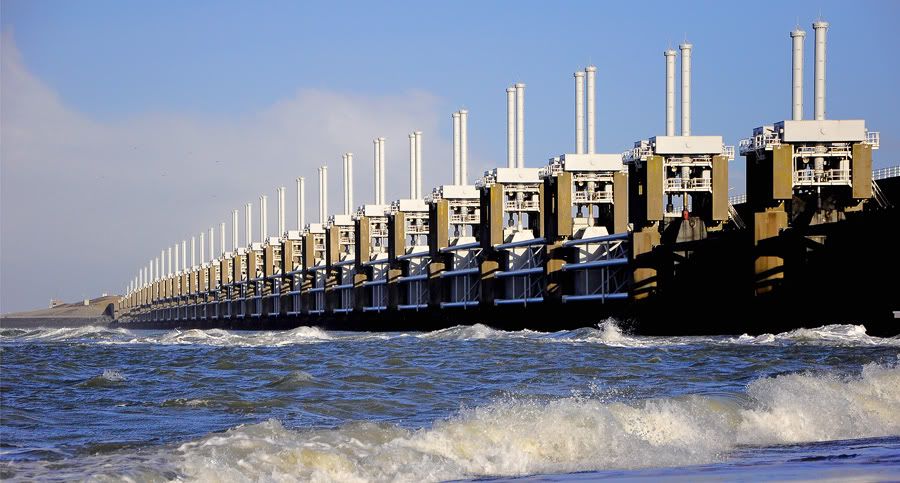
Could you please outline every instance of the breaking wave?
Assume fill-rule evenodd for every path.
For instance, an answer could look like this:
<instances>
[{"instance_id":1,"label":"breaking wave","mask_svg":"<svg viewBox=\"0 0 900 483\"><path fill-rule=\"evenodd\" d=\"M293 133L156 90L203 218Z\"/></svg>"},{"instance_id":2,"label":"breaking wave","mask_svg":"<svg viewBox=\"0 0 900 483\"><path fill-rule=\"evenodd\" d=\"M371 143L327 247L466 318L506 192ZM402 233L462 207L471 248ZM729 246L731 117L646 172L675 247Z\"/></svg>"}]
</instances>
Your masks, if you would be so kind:
<instances>
[{"instance_id":1,"label":"breaking wave","mask_svg":"<svg viewBox=\"0 0 900 483\"><path fill-rule=\"evenodd\" d=\"M20 329L16 328L4 329L0 332L0 341L14 340L25 341L62 342L67 341L98 341L118 339L134 336L130 330L122 328L110 328L102 326L84 326L82 327L50 328Z\"/></svg>"},{"instance_id":2,"label":"breaking wave","mask_svg":"<svg viewBox=\"0 0 900 483\"><path fill-rule=\"evenodd\" d=\"M799 329L775 335L767 334L756 336L743 335L739 337L707 336L646 336L634 335L623 329L621 324L613 319L607 319L592 327L549 333L544 333L527 330L515 331L507 331L499 330L480 324L469 326L457 326L418 335L422 339L445 340L520 339L527 339L539 342L545 342L598 344L612 347L633 348L645 348L702 344L790 345L867 346L900 346L900 337L885 338L869 336L864 325L828 325L812 329Z\"/></svg>"},{"instance_id":3,"label":"breaking wave","mask_svg":"<svg viewBox=\"0 0 900 483\"><path fill-rule=\"evenodd\" d=\"M127 377L118 370L112 369L105 369L102 374L92 377L79 385L83 387L95 388L102 387L112 387L117 386L127 381Z\"/></svg>"},{"instance_id":4,"label":"breaking wave","mask_svg":"<svg viewBox=\"0 0 900 483\"><path fill-rule=\"evenodd\" d=\"M899 435L900 427L900 367L869 364L856 375L799 373L755 380L741 394L697 395L619 402L593 398L573 397L549 401L505 400L462 411L427 428L412 430L385 423L351 423L336 429L288 429L276 420L238 427L157 451L96 455L79 462L91 476L165 478L198 481L242 481L264 479L276 481L433 481L466 478L705 464L725 460L738 448Z\"/></svg>"},{"instance_id":5,"label":"breaking wave","mask_svg":"<svg viewBox=\"0 0 900 483\"><path fill-rule=\"evenodd\" d=\"M245 333L214 329L205 330L193 329L184 331L174 330L157 339L151 338L138 339L143 342L150 343L189 345L193 344L198 345L245 347L256 347L260 346L273 347L329 340L333 338L321 328L303 326L287 331L249 332Z\"/></svg>"},{"instance_id":6,"label":"breaking wave","mask_svg":"<svg viewBox=\"0 0 900 483\"><path fill-rule=\"evenodd\" d=\"M305 326L286 331L269 331L247 332L212 329L205 330L193 329L183 331L176 329L168 332L148 331L134 331L123 328L112 328L97 326L87 326L78 328L32 329L4 329L0 334L0 342L43 342L47 343L58 342L93 343L116 345L121 344L197 345L245 347L274 347L331 340L333 336L319 328Z\"/></svg>"},{"instance_id":7,"label":"breaking wave","mask_svg":"<svg viewBox=\"0 0 900 483\"><path fill-rule=\"evenodd\" d=\"M482 324L475 324L470 326L457 326L425 333L419 335L420 338L426 339L449 340L476 340L487 339L520 338L527 337L530 335L539 335L540 333L528 330L516 331L504 331L492 328Z\"/></svg>"},{"instance_id":8,"label":"breaking wave","mask_svg":"<svg viewBox=\"0 0 900 483\"><path fill-rule=\"evenodd\" d=\"M802 328L775 335L771 334L764 334L757 336L750 336L745 334L737 338L730 339L730 342L741 344L759 344L763 345L797 343L795 344L848 345L879 345L900 346L900 337L882 338L868 335L864 325L834 324L810 329Z\"/></svg>"},{"instance_id":9,"label":"breaking wave","mask_svg":"<svg viewBox=\"0 0 900 483\"><path fill-rule=\"evenodd\" d=\"M615 319L607 319L596 326L567 331L544 333L529 330L513 331L498 330L485 325L457 326L425 333L364 333L328 332L317 327L299 327L286 331L229 331L220 329L156 331L133 331L128 329L93 326L73 328L37 329L3 329L0 333L0 342L14 341L27 342L71 342L113 344L143 344L254 347L274 347L332 341L365 342L414 337L424 340L453 340L457 341L514 339L541 342L600 344L613 347L643 348L699 344L778 345L879 346L900 346L900 337L883 338L867 335L865 325L836 324L809 329L798 329L783 333L752 336L745 334L738 337L708 336L677 336L673 337L641 336L628 333Z\"/></svg>"}]
</instances>

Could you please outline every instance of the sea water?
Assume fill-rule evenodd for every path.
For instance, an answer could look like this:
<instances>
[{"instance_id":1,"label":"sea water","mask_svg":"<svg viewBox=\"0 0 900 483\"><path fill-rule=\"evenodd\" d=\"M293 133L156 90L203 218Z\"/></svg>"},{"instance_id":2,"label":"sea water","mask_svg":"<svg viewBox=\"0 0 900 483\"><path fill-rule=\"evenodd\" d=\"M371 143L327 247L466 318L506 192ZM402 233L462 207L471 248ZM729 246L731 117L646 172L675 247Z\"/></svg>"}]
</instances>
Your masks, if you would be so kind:
<instances>
[{"instance_id":1,"label":"sea water","mask_svg":"<svg viewBox=\"0 0 900 483\"><path fill-rule=\"evenodd\" d=\"M128 481L433 481L487 478L583 481L604 478L635 480L804 480L813 479L898 480L900 470L900 339L867 336L864 325L834 325L779 334L732 337L643 337L630 335L612 320L592 328L552 333L498 331L480 325L423 333L342 333L304 327L285 332L147 331L93 327L73 329L1 329L0 338L0 478Z\"/></svg>"}]
</instances>

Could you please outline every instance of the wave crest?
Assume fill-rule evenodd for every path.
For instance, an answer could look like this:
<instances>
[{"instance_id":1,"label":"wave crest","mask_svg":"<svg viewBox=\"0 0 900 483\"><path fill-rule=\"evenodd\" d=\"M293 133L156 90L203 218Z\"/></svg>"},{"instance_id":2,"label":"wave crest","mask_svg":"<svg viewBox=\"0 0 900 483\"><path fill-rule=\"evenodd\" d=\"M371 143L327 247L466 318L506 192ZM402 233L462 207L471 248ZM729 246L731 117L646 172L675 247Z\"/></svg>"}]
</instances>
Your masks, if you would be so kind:
<instances>
[{"instance_id":1,"label":"wave crest","mask_svg":"<svg viewBox=\"0 0 900 483\"><path fill-rule=\"evenodd\" d=\"M832 324L810 329L802 328L778 334L764 334L757 336L741 335L740 337L728 339L728 342L740 344L756 344L760 345L787 344L832 345L875 345L900 346L900 337L882 338L868 335L864 325L840 324Z\"/></svg>"},{"instance_id":2,"label":"wave crest","mask_svg":"<svg viewBox=\"0 0 900 483\"><path fill-rule=\"evenodd\" d=\"M114 387L126 382L128 379L121 371L114 369L104 369L103 373L93 377L81 383L80 386L89 388Z\"/></svg>"},{"instance_id":3,"label":"wave crest","mask_svg":"<svg viewBox=\"0 0 900 483\"><path fill-rule=\"evenodd\" d=\"M533 332L527 330L514 332L498 330L479 323L468 326L456 326L425 333L420 335L419 338L442 340L467 340L498 339L512 337L520 337Z\"/></svg>"},{"instance_id":4,"label":"wave crest","mask_svg":"<svg viewBox=\"0 0 900 483\"><path fill-rule=\"evenodd\" d=\"M289 430L274 420L233 429L182 445L177 451L182 473L188 478L201 480L254 478L262 473L273 478L350 481L380 480L431 481L476 477L700 464L720 460L740 445L766 445L870 437L900 433L900 368L869 365L857 376L793 374L754 381L743 396L723 399L700 395L646 400L628 403L578 398L568 398L543 403L531 401L503 401L464 411L427 429L409 430L386 424L356 423L333 430Z\"/></svg>"},{"instance_id":5,"label":"wave crest","mask_svg":"<svg viewBox=\"0 0 900 483\"><path fill-rule=\"evenodd\" d=\"M103 326L83 326L81 327L47 328L23 329L4 329L0 334L0 340L45 342L83 341L87 342L112 340L135 336L133 332L124 328L111 328Z\"/></svg>"}]
</instances>

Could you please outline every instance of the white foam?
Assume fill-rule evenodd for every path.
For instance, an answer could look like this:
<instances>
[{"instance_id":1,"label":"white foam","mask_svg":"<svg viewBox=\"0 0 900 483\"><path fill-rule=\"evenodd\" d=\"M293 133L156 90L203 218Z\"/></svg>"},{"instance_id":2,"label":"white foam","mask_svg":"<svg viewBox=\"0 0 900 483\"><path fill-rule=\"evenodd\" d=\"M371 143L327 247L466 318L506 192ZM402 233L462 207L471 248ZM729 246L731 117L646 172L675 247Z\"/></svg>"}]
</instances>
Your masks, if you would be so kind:
<instances>
[{"instance_id":1,"label":"white foam","mask_svg":"<svg viewBox=\"0 0 900 483\"><path fill-rule=\"evenodd\" d=\"M122 382L127 381L127 377L122 374L119 370L111 369L105 369L99 377L108 381L113 382Z\"/></svg>"},{"instance_id":2,"label":"white foam","mask_svg":"<svg viewBox=\"0 0 900 483\"><path fill-rule=\"evenodd\" d=\"M457 326L425 333L419 335L419 338L445 340L473 340L490 339L519 338L537 334L539 333L527 330L519 331L504 331L495 329L482 324L476 324L469 326Z\"/></svg>"},{"instance_id":3,"label":"white foam","mask_svg":"<svg viewBox=\"0 0 900 483\"><path fill-rule=\"evenodd\" d=\"M640 348L679 345L686 344L680 338L637 336L626 333L615 319L610 318L598 324L596 328L586 328L561 334L552 340L567 342L599 344L615 347Z\"/></svg>"},{"instance_id":4,"label":"white foam","mask_svg":"<svg viewBox=\"0 0 900 483\"><path fill-rule=\"evenodd\" d=\"M763 334L755 337L745 334L736 338L728 339L727 342L741 344L774 345L795 344L842 346L873 345L890 346L900 346L900 338L896 337L888 338L881 338L868 335L864 325L840 324L833 324L810 329L803 328L777 334Z\"/></svg>"},{"instance_id":5,"label":"white foam","mask_svg":"<svg viewBox=\"0 0 900 483\"><path fill-rule=\"evenodd\" d=\"M753 381L744 398L720 399L698 395L623 403L571 397L546 403L523 401L504 401L465 411L422 430L408 430L387 424L359 423L332 430L290 430L274 420L237 428L182 445L170 456L187 479L205 481L270 479L275 480L350 481L434 481L481 476L515 475L698 464L720 460L740 444L766 445L870 437L900 434L900 368L869 365L857 376L794 374Z\"/></svg>"},{"instance_id":6,"label":"white foam","mask_svg":"<svg viewBox=\"0 0 900 483\"><path fill-rule=\"evenodd\" d=\"M110 345L127 344L192 345L228 346L247 347L280 346L318 342L333 339L332 335L317 327L299 327L286 331L230 331L219 329L207 329L173 330L165 332L143 331L134 331L123 328L110 328L98 326L86 326L75 328L41 328L24 331L6 331L0 338L3 341L38 342L70 342L93 343Z\"/></svg>"},{"instance_id":7,"label":"white foam","mask_svg":"<svg viewBox=\"0 0 900 483\"><path fill-rule=\"evenodd\" d=\"M183 332L178 330L171 331L159 337L146 337L136 339L128 342L135 343L154 343L166 345L182 345L186 344L220 346L245 347L270 347L291 345L330 340L331 336L320 328L303 326L287 331L237 332L218 329L210 329L206 330L192 329Z\"/></svg>"},{"instance_id":8,"label":"white foam","mask_svg":"<svg viewBox=\"0 0 900 483\"><path fill-rule=\"evenodd\" d=\"M595 327L551 333L542 333L529 330L513 331L502 331L480 324L453 327L431 332L415 334L415 338L427 340L488 340L519 339L537 342L580 344L595 344L627 348L645 348L675 346L693 344L805 345L842 346L900 346L900 337L882 338L868 335L864 325L828 325L812 329L799 329L779 334L745 335L737 337L692 336L664 337L634 335L623 330L619 322L613 319L606 319ZM0 341L51 342L68 342L110 344L202 345L248 347L272 347L314 343L336 340L351 342L377 341L411 337L408 333L331 333L316 327L300 327L287 331L229 331L218 329L155 332L93 326L89 327L21 330L6 329L0 336Z\"/></svg>"},{"instance_id":9,"label":"white foam","mask_svg":"<svg viewBox=\"0 0 900 483\"><path fill-rule=\"evenodd\" d=\"M132 332L123 328L117 328L113 329L102 326L83 326L81 327L47 328L23 329L18 330L14 333L0 336L0 340L38 341L49 342L78 341L100 341L132 336Z\"/></svg>"}]
</instances>

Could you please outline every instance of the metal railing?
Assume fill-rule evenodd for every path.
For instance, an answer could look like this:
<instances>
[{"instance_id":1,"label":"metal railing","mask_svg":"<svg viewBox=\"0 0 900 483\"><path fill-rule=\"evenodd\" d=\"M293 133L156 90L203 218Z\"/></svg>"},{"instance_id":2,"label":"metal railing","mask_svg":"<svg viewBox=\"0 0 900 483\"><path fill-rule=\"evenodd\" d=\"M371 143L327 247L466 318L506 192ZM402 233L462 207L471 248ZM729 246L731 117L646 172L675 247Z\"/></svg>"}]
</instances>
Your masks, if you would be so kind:
<instances>
[{"instance_id":1,"label":"metal railing","mask_svg":"<svg viewBox=\"0 0 900 483\"><path fill-rule=\"evenodd\" d=\"M799 157L807 157L830 156L846 157L852 155L852 148L848 145L835 145L822 147L814 146L800 146L796 148L795 155Z\"/></svg>"},{"instance_id":2,"label":"metal railing","mask_svg":"<svg viewBox=\"0 0 900 483\"><path fill-rule=\"evenodd\" d=\"M479 304L481 288L479 262L482 250L480 241L448 247L441 249L441 253L449 253L468 250L473 252L465 261L465 267L446 271L440 273L441 279L450 279L450 301L441 303L441 308L453 308L460 307L465 308Z\"/></svg>"},{"instance_id":3,"label":"metal railing","mask_svg":"<svg viewBox=\"0 0 900 483\"><path fill-rule=\"evenodd\" d=\"M725 155L729 161L733 161L735 158L735 146L732 146L726 145L724 146L723 147L723 155Z\"/></svg>"},{"instance_id":4,"label":"metal railing","mask_svg":"<svg viewBox=\"0 0 900 483\"><path fill-rule=\"evenodd\" d=\"M263 298L265 306L265 311L268 316L274 314L276 315L281 313L281 274L277 274L267 277L268 283L270 283L272 288L271 293L264 293Z\"/></svg>"},{"instance_id":5,"label":"metal railing","mask_svg":"<svg viewBox=\"0 0 900 483\"><path fill-rule=\"evenodd\" d=\"M896 177L900 177L900 165L882 168L873 171L872 178L874 180L879 180L883 179Z\"/></svg>"},{"instance_id":6,"label":"metal railing","mask_svg":"<svg viewBox=\"0 0 900 483\"><path fill-rule=\"evenodd\" d=\"M258 318L262 316L263 310L263 296L265 279L261 277L253 279L249 282L252 286L252 296L246 298L250 311L250 317Z\"/></svg>"},{"instance_id":7,"label":"metal railing","mask_svg":"<svg viewBox=\"0 0 900 483\"><path fill-rule=\"evenodd\" d=\"M880 132L866 132L866 143L871 145L873 149L880 149Z\"/></svg>"},{"instance_id":8,"label":"metal railing","mask_svg":"<svg viewBox=\"0 0 900 483\"><path fill-rule=\"evenodd\" d=\"M806 169L805 170L795 171L793 175L793 181L794 185L823 185L850 184L850 169L836 169L824 170L819 177L814 170Z\"/></svg>"},{"instance_id":9,"label":"metal railing","mask_svg":"<svg viewBox=\"0 0 900 483\"><path fill-rule=\"evenodd\" d=\"M431 259L429 251L421 251L399 256L398 259L403 265L403 271L406 275L398 277L397 282L399 288L398 292L405 295L405 303L397 303L398 310L417 310L427 308L429 296L428 281L428 266ZM418 263L413 262L418 258Z\"/></svg>"},{"instance_id":10,"label":"metal railing","mask_svg":"<svg viewBox=\"0 0 900 483\"><path fill-rule=\"evenodd\" d=\"M299 270L294 270L284 274L285 278L290 281L290 286L296 288L284 293L283 295L290 298L291 308L285 312L288 315L296 315L302 313L302 293L299 287L301 287L303 282L303 269Z\"/></svg>"},{"instance_id":11,"label":"metal railing","mask_svg":"<svg viewBox=\"0 0 900 483\"><path fill-rule=\"evenodd\" d=\"M495 305L536 303L544 301L543 278L546 249L546 239L541 237L496 245L494 249L507 251L507 264L515 263L515 268L497 272L495 276L502 280L505 297L494 299Z\"/></svg>"},{"instance_id":12,"label":"metal railing","mask_svg":"<svg viewBox=\"0 0 900 483\"><path fill-rule=\"evenodd\" d=\"M613 193L606 191L574 191L573 196L573 203L587 203L592 202L609 203L613 202Z\"/></svg>"},{"instance_id":13,"label":"metal railing","mask_svg":"<svg viewBox=\"0 0 900 483\"><path fill-rule=\"evenodd\" d=\"M742 194L730 197L729 198L729 204L734 205L745 203L746 203L748 199L747 194Z\"/></svg>"},{"instance_id":14,"label":"metal railing","mask_svg":"<svg viewBox=\"0 0 900 483\"><path fill-rule=\"evenodd\" d=\"M351 267L341 271L338 279L345 282L331 287L331 291L337 293L340 306L334 308L334 313L344 313L352 311L354 307L354 285L353 280L355 273L354 267Z\"/></svg>"},{"instance_id":15,"label":"metal railing","mask_svg":"<svg viewBox=\"0 0 900 483\"><path fill-rule=\"evenodd\" d=\"M476 224L480 223L480 213L476 212L471 214L450 214L448 217L449 223L454 224Z\"/></svg>"},{"instance_id":16,"label":"metal railing","mask_svg":"<svg viewBox=\"0 0 900 483\"><path fill-rule=\"evenodd\" d=\"M652 148L649 144L641 144L643 145L634 148L631 150L623 152L623 161L626 163L634 162L639 160L642 161L644 160L653 153Z\"/></svg>"},{"instance_id":17,"label":"metal railing","mask_svg":"<svg viewBox=\"0 0 900 483\"><path fill-rule=\"evenodd\" d=\"M679 191L682 190L699 190L703 191L712 189L712 183L710 178L683 178L678 177L674 178L666 178L666 189Z\"/></svg>"},{"instance_id":18,"label":"metal railing","mask_svg":"<svg viewBox=\"0 0 900 483\"><path fill-rule=\"evenodd\" d=\"M629 234L627 232L610 235L565 241L564 246L570 247L574 246L599 245L594 253L588 254L582 262L564 264L562 271L574 272L576 285L576 293L563 295L562 299L563 303L578 301L597 300L604 302L608 300L624 299L628 297L628 286L629 282L628 263L629 251L628 244Z\"/></svg>"},{"instance_id":19,"label":"metal railing","mask_svg":"<svg viewBox=\"0 0 900 483\"><path fill-rule=\"evenodd\" d=\"M780 138L775 132L765 132L765 133L757 135L753 137L740 140L739 145L739 150L741 155L745 155L751 151L771 150L774 146L782 144Z\"/></svg>"},{"instance_id":20,"label":"metal railing","mask_svg":"<svg viewBox=\"0 0 900 483\"><path fill-rule=\"evenodd\" d=\"M537 211L540 207L540 202L533 200L524 200L520 201L516 200L508 200L504 202L504 211Z\"/></svg>"}]
</instances>

